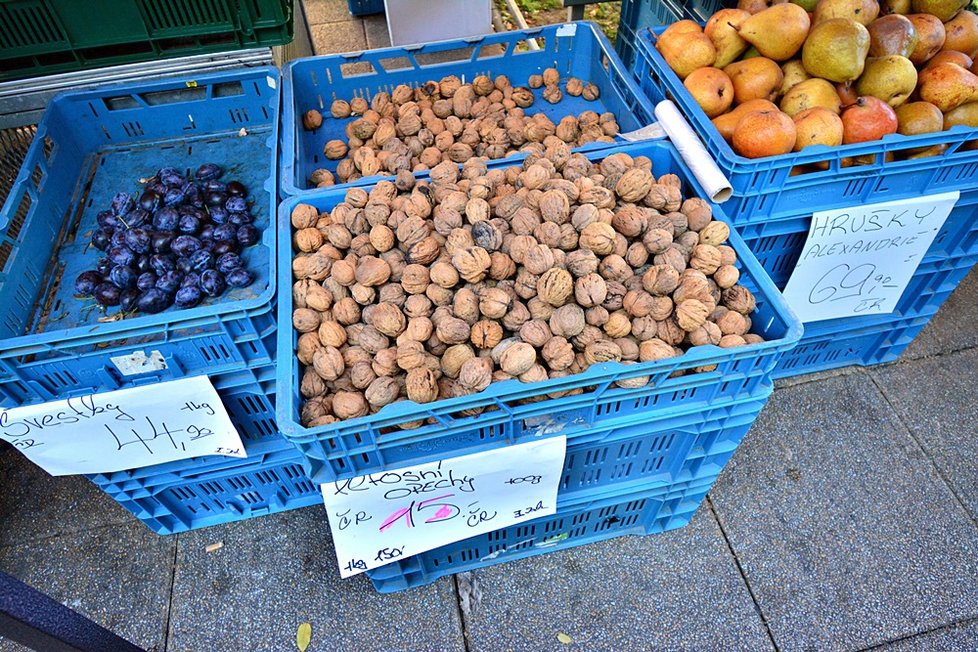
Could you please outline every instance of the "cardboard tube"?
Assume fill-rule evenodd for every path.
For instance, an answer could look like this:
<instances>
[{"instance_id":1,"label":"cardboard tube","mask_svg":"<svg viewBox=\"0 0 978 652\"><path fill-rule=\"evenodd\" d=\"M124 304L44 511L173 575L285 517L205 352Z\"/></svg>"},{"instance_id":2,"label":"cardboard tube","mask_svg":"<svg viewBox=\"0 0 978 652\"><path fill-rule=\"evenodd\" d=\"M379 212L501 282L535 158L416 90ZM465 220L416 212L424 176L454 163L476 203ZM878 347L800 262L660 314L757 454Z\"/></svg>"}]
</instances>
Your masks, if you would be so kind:
<instances>
[{"instance_id":1,"label":"cardboard tube","mask_svg":"<svg viewBox=\"0 0 978 652\"><path fill-rule=\"evenodd\" d=\"M699 183L713 202L722 203L732 196L732 185L715 163L674 103L668 99L657 104L654 111L659 124L673 143Z\"/></svg>"}]
</instances>

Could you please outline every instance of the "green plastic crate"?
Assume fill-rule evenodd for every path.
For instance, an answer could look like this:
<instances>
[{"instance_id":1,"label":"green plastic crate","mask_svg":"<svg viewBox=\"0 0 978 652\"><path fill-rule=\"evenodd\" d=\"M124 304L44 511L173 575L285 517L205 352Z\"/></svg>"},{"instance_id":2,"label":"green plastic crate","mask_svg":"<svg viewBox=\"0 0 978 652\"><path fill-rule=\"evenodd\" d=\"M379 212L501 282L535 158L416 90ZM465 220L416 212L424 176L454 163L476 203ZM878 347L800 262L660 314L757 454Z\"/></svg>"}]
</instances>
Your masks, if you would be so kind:
<instances>
[{"instance_id":1,"label":"green plastic crate","mask_svg":"<svg viewBox=\"0 0 978 652\"><path fill-rule=\"evenodd\" d=\"M0 81L138 61L283 44L291 41L293 34L292 3L287 0L0 0Z\"/></svg>"}]
</instances>

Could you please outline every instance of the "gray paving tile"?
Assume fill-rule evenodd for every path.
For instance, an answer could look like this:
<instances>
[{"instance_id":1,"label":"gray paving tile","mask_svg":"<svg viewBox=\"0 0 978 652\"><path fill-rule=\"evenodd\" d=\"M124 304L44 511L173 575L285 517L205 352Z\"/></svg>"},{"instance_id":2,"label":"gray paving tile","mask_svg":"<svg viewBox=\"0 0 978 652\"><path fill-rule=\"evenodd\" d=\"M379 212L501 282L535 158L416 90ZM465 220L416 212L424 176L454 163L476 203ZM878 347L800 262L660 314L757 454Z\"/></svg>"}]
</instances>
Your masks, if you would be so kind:
<instances>
[{"instance_id":1,"label":"gray paving tile","mask_svg":"<svg viewBox=\"0 0 978 652\"><path fill-rule=\"evenodd\" d=\"M844 367L783 378L777 380L774 386L778 389L784 388L843 375L858 373L861 367L855 366Z\"/></svg>"},{"instance_id":2,"label":"gray paving tile","mask_svg":"<svg viewBox=\"0 0 978 652\"><path fill-rule=\"evenodd\" d=\"M945 302L931 321L904 352L900 360L914 359L978 346L978 330L975 326L978 321L978 267L967 276Z\"/></svg>"},{"instance_id":3,"label":"gray paving tile","mask_svg":"<svg viewBox=\"0 0 978 652\"><path fill-rule=\"evenodd\" d=\"M81 476L53 477L5 444L0 451L0 477L2 484L0 491L0 545L20 543L64 533L80 532L112 523L130 523L135 520L133 516Z\"/></svg>"},{"instance_id":4,"label":"gray paving tile","mask_svg":"<svg viewBox=\"0 0 978 652\"><path fill-rule=\"evenodd\" d=\"M464 649L454 587L450 578L420 589L389 595L377 594L364 576L341 580L329 538L324 508L313 507L238 523L209 528L181 535L171 610L171 632L167 652L234 649L252 652L293 650L297 626L310 621L313 634L309 652L432 651L440 652ZM222 542L222 549L207 553L207 544Z\"/></svg>"},{"instance_id":5,"label":"gray paving tile","mask_svg":"<svg viewBox=\"0 0 978 652\"><path fill-rule=\"evenodd\" d=\"M911 637L882 646L873 652L957 652L978 650L978 621L970 621L970 622Z\"/></svg>"},{"instance_id":6,"label":"gray paving tile","mask_svg":"<svg viewBox=\"0 0 978 652\"><path fill-rule=\"evenodd\" d=\"M890 402L974 517L978 519L978 405L975 399L978 382L978 348L872 371Z\"/></svg>"},{"instance_id":7,"label":"gray paving tile","mask_svg":"<svg viewBox=\"0 0 978 652\"><path fill-rule=\"evenodd\" d=\"M159 537L139 523L105 527L14 546L0 547L0 569L30 585L126 639L152 652L163 652L176 538ZM0 652L15 652L25 648L9 641L0 641Z\"/></svg>"},{"instance_id":8,"label":"gray paving tile","mask_svg":"<svg viewBox=\"0 0 978 652\"><path fill-rule=\"evenodd\" d=\"M508 563L472 572L483 594L480 603L472 608L466 619L469 647L474 652L484 651L605 650L770 650L772 646L710 510L704 504L686 528L646 537L624 537ZM575 643L566 646L557 641L558 632L570 636Z\"/></svg>"},{"instance_id":9,"label":"gray paving tile","mask_svg":"<svg viewBox=\"0 0 978 652\"><path fill-rule=\"evenodd\" d=\"M391 47L390 37L385 14L379 15L367 16L362 19L366 35L367 44L370 49L383 48Z\"/></svg>"},{"instance_id":10,"label":"gray paving tile","mask_svg":"<svg viewBox=\"0 0 978 652\"><path fill-rule=\"evenodd\" d=\"M314 25L309 27L314 51L317 55L366 50L367 46L363 25L361 21L356 21L338 22Z\"/></svg>"},{"instance_id":11,"label":"gray paving tile","mask_svg":"<svg viewBox=\"0 0 978 652\"><path fill-rule=\"evenodd\" d=\"M777 391L710 494L716 510L781 650L854 650L978 615L978 530L901 425L869 377L859 372Z\"/></svg>"},{"instance_id":12,"label":"gray paving tile","mask_svg":"<svg viewBox=\"0 0 978 652\"><path fill-rule=\"evenodd\" d=\"M303 5L307 22L310 25L314 25L334 22L353 21L358 20L350 14L348 3L344 0L303 0Z\"/></svg>"}]
</instances>

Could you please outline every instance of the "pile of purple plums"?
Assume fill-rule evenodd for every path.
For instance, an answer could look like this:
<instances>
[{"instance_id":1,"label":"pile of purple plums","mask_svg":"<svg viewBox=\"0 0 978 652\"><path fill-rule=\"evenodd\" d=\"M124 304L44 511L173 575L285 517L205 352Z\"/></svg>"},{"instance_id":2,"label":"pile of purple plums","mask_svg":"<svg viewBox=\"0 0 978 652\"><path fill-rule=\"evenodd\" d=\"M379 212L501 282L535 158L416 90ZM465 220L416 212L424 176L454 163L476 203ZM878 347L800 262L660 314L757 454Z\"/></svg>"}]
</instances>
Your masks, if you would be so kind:
<instances>
[{"instance_id":1,"label":"pile of purple plums","mask_svg":"<svg viewBox=\"0 0 978 652\"><path fill-rule=\"evenodd\" d=\"M228 287L245 288L255 280L239 255L242 249L256 244L262 238L246 201L247 189L238 181L221 182L222 168L208 162L198 168L191 179L173 167L164 167L145 183L141 194L135 196L122 191L112 199L110 208L97 214L98 228L92 233L91 246L105 254L93 270L81 272L74 283L77 295L92 297L103 307L119 306L125 312L159 313L172 305L182 308L195 307L206 297L220 297Z\"/></svg>"}]
</instances>

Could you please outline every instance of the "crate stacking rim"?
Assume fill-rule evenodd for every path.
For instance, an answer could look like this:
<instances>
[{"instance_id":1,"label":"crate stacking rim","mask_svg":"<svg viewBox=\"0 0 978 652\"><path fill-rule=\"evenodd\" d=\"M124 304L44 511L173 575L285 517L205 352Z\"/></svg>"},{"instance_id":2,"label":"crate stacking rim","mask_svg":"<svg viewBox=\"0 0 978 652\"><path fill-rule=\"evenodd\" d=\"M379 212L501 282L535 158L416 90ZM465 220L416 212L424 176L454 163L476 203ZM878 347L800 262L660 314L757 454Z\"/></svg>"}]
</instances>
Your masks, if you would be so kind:
<instances>
[{"instance_id":1,"label":"crate stacking rim","mask_svg":"<svg viewBox=\"0 0 978 652\"><path fill-rule=\"evenodd\" d=\"M216 373L250 365L271 364L274 355L275 201L278 72L264 67L61 94L50 103L0 215L0 404L14 405L52 399L78 386L94 391L117 389L143 373L170 379L202 371ZM99 257L87 249L96 216L119 190L136 191L138 175L151 175L166 163L192 170L205 161L224 165L226 178L239 179L248 187L257 226L262 229L262 241L241 254L256 280L247 288L232 288L218 299L187 310L171 308L159 314L102 322L93 307L73 296L74 276L93 267Z\"/></svg>"},{"instance_id":2,"label":"crate stacking rim","mask_svg":"<svg viewBox=\"0 0 978 652\"><path fill-rule=\"evenodd\" d=\"M592 366L582 374L530 384L513 381L494 383L481 393L420 405L407 400L393 403L372 415L307 429L298 422L302 400L298 393L299 363L294 356L296 336L292 327L279 329L277 377L277 420L283 435L298 447L306 459L306 470L317 483L469 453L561 431L571 437L586 431L601 419L650 411L675 414L698 409L724 397L740 397L757 383L765 383L781 355L795 345L802 335L801 325L740 237L732 230L730 241L738 255L742 283L756 295L757 309L752 315L754 331L764 335L766 342L729 349L708 346L691 348L683 357L631 365L608 363ZM666 143L632 144L619 151L651 157L655 174L676 173L689 181L692 177L673 146ZM342 201L346 191L326 189L311 195L290 198L280 205L280 224L287 224L294 205L307 202L324 212ZM291 248L283 245L279 252L280 287L291 287ZM279 322L290 325L293 309L292 292L284 291L279 298ZM520 404L522 400L577 388L587 388L583 394ZM615 380L649 376L649 385L635 389L615 388ZM432 421L416 429L399 430L398 425L424 419ZM717 365L713 370L670 378L676 372ZM465 416L461 412L475 408L490 408L477 416ZM704 193L693 180L686 188L701 197ZM588 157L598 161L604 155L592 152Z\"/></svg>"},{"instance_id":3,"label":"crate stacking rim","mask_svg":"<svg viewBox=\"0 0 978 652\"><path fill-rule=\"evenodd\" d=\"M391 92L399 83L414 87L453 74L468 82L479 74L507 75L515 86L526 85L529 75L542 73L547 67L556 67L561 74L563 86L570 75L594 83L600 88L600 96L595 102L565 94L560 104L552 105L542 99L542 89L533 90L536 102L526 110L529 116L542 111L556 123L561 117L589 110L614 113L623 132L635 130L654 121L653 108L618 58L602 31L590 21L564 24L419 45L299 59L285 67L283 75L283 120L281 158L281 194L288 196L308 192L307 181L313 169L324 168L334 172L339 161L327 160L323 154L323 145L331 139L344 138L346 125L355 118L335 119L330 114L330 105L336 99L371 98L379 91ZM323 112L323 125L315 131L305 131L302 125L302 114L311 108ZM592 143L576 151L599 151L613 146L606 143ZM518 154L513 157L491 161L490 165L511 164L526 155ZM539 51L526 49L527 39L535 39L542 44ZM376 182L384 177L376 176L356 181L357 185Z\"/></svg>"},{"instance_id":4,"label":"crate stacking rim","mask_svg":"<svg viewBox=\"0 0 978 652\"><path fill-rule=\"evenodd\" d=\"M158 534L170 534L322 503L320 487L303 473L301 453L278 435L246 440L248 459L214 457L185 460L131 471L89 476L95 484ZM630 491L669 487L719 473L749 429L772 392L771 384L759 384L744 398L723 402L703 411L676 418L665 417L652 421L639 417L608 420L568 447L558 488L558 504L607 496L617 496ZM233 419L252 424L260 419L273 425L267 408L271 397L262 400L251 387L221 393ZM256 417L252 405L266 405L265 411ZM238 409L240 402L249 404L245 416Z\"/></svg>"},{"instance_id":5,"label":"crate stacking rim","mask_svg":"<svg viewBox=\"0 0 978 652\"><path fill-rule=\"evenodd\" d=\"M653 33L660 34L665 27L656 27L651 30L642 28L637 34L636 55L631 71L652 104L668 98L675 101L733 187L733 196L723 206L733 225L756 224L784 213L797 212L799 206L827 209L899 199L909 192L917 196L953 190L968 190L978 185L978 149L969 149L968 145L978 140L978 130L961 126L945 131L911 136L889 135L880 140L837 147L811 146L790 154L753 159L736 155L652 44ZM919 159L886 161L886 156L907 154L909 150L946 145L944 154ZM823 163L828 169L793 175L794 167ZM866 164L846 166L849 159L856 157Z\"/></svg>"}]
</instances>

